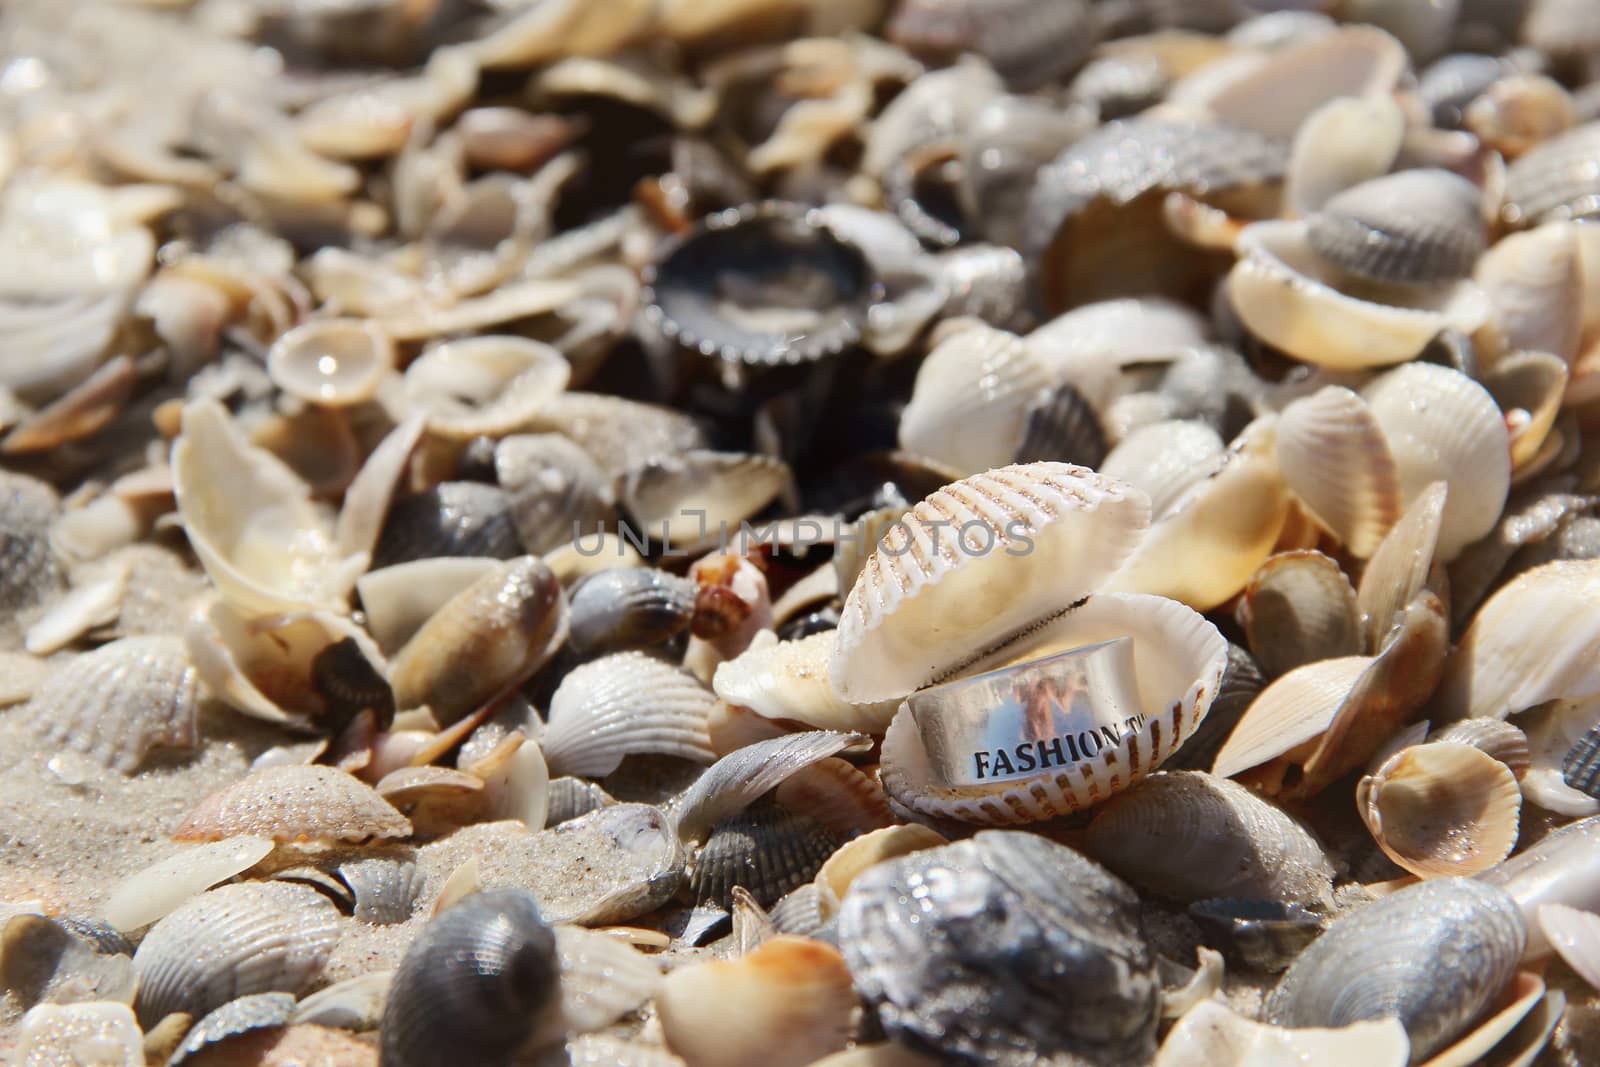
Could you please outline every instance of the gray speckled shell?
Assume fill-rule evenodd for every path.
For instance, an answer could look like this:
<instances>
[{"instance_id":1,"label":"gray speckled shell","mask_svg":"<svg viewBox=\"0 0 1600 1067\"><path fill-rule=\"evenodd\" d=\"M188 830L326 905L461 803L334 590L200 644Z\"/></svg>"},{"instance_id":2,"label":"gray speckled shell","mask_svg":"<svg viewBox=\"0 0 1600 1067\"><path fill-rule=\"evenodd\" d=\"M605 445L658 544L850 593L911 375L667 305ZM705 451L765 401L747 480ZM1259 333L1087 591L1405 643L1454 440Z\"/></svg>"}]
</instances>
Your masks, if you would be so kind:
<instances>
[{"instance_id":1,"label":"gray speckled shell","mask_svg":"<svg viewBox=\"0 0 1600 1067\"><path fill-rule=\"evenodd\" d=\"M567 776L552 779L549 786L549 801L546 824L547 828L554 827L604 807L616 804L616 799L598 785L579 778Z\"/></svg>"},{"instance_id":2,"label":"gray speckled shell","mask_svg":"<svg viewBox=\"0 0 1600 1067\"><path fill-rule=\"evenodd\" d=\"M1386 175L1343 190L1307 219L1307 239L1314 251L1352 275L1378 283L1412 285L1436 284L1467 277L1488 244L1478 188L1458 175L1440 169L1421 169Z\"/></svg>"},{"instance_id":3,"label":"gray speckled shell","mask_svg":"<svg viewBox=\"0 0 1600 1067\"><path fill-rule=\"evenodd\" d=\"M1140 928L1137 896L1124 882L1070 849L1022 831L982 831L969 840L917 853L871 868L850 886L839 917L839 941L857 986L891 1038L956 1062L1018 1067L1146 1062L1153 1057L1161 996L1153 955Z\"/></svg>"},{"instance_id":4,"label":"gray speckled shell","mask_svg":"<svg viewBox=\"0 0 1600 1067\"><path fill-rule=\"evenodd\" d=\"M0 623L10 613L39 604L61 586L62 573L48 539L49 528L59 512L59 501L54 490L36 479L8 472L0 472L0 571L6 578L0 585Z\"/></svg>"},{"instance_id":5,"label":"gray speckled shell","mask_svg":"<svg viewBox=\"0 0 1600 1067\"><path fill-rule=\"evenodd\" d=\"M579 654L594 654L651 647L667 642L690 627L695 605L695 584L690 580L652 567L610 568L582 579L572 588L569 644Z\"/></svg>"},{"instance_id":6,"label":"gray speckled shell","mask_svg":"<svg viewBox=\"0 0 1600 1067\"><path fill-rule=\"evenodd\" d=\"M495 450L494 463L498 483L506 495L513 524L525 550L535 554L547 552L577 538L581 534L590 534L612 515L614 500L609 479L587 452L562 435L549 433L532 435L515 435L501 440Z\"/></svg>"},{"instance_id":7,"label":"gray speckled shell","mask_svg":"<svg viewBox=\"0 0 1600 1067\"><path fill-rule=\"evenodd\" d=\"M432 920L407 951L391 983L381 1027L382 1062L389 1067L426 1067L471 1063L486 1067L507 1064L538 1023L540 1014L557 995L559 975L554 932L542 918L533 895L523 890L503 889L476 893Z\"/></svg>"},{"instance_id":8,"label":"gray speckled shell","mask_svg":"<svg viewBox=\"0 0 1600 1067\"><path fill-rule=\"evenodd\" d=\"M411 917L414 901L420 889L417 864L413 860L396 857L374 857L346 862L338 868L338 874L354 895L354 918L376 924L402 923Z\"/></svg>"},{"instance_id":9,"label":"gray speckled shell","mask_svg":"<svg viewBox=\"0 0 1600 1067\"><path fill-rule=\"evenodd\" d=\"M1470 879L1446 878L1415 885L1343 915L1293 963L1266 1002L1265 1020L1286 1027L1341 1027L1357 1021L1387 1017L1399 1017L1411 1039L1412 1062L1424 1060L1456 1038L1500 994L1515 973L1526 943L1526 929L1515 902L1504 891Z\"/></svg>"},{"instance_id":10,"label":"gray speckled shell","mask_svg":"<svg viewBox=\"0 0 1600 1067\"><path fill-rule=\"evenodd\" d=\"M172 1011L184 1011L198 1017L238 997L257 992L281 991L298 994L320 972L339 937L339 914L334 904L314 888L287 882L253 882L224 886L192 898L156 923L147 933L133 959L140 981L135 1007L142 1026L149 1027Z\"/></svg>"},{"instance_id":11,"label":"gray speckled shell","mask_svg":"<svg viewBox=\"0 0 1600 1067\"><path fill-rule=\"evenodd\" d=\"M168 1067L175 1067L206 1047L250 1031L287 1025L295 1011L295 998L289 993L269 992L243 996L214 1009L192 1027L168 1061Z\"/></svg>"}]
</instances>

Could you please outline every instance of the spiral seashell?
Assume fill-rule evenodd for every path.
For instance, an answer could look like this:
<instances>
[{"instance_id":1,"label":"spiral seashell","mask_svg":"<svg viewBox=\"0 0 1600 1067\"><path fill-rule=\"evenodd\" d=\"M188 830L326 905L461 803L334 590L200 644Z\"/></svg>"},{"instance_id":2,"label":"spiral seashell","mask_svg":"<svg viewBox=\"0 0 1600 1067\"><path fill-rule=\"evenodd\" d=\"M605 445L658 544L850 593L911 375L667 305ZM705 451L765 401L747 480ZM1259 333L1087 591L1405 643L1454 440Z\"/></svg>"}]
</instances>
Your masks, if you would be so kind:
<instances>
[{"instance_id":1,"label":"spiral seashell","mask_svg":"<svg viewBox=\"0 0 1600 1067\"><path fill-rule=\"evenodd\" d=\"M1503 860L1516 844L1521 800L1516 780L1509 768L1488 754L1466 744L1433 741L1399 751L1356 785L1356 806L1383 852L1401 866L1422 878L1476 874Z\"/></svg>"},{"instance_id":2,"label":"spiral seashell","mask_svg":"<svg viewBox=\"0 0 1600 1067\"><path fill-rule=\"evenodd\" d=\"M1465 179L1440 169L1402 171L1361 183L1333 196L1307 219L1306 239L1313 250L1352 275L1383 285L1432 285L1466 278L1488 245L1478 189Z\"/></svg>"},{"instance_id":3,"label":"spiral seashell","mask_svg":"<svg viewBox=\"0 0 1600 1067\"><path fill-rule=\"evenodd\" d=\"M869 704L853 704L839 697L828 680L828 665L837 641L833 632L823 632L795 640L754 646L732 660L718 666L712 682L717 696L729 703L749 709L769 719L790 720L815 728L881 734L887 727L899 703L887 700Z\"/></svg>"},{"instance_id":4,"label":"spiral seashell","mask_svg":"<svg viewBox=\"0 0 1600 1067\"><path fill-rule=\"evenodd\" d=\"M1407 1029L1413 1062L1425 1059L1457 1037L1510 983L1525 946L1526 930L1515 904L1505 892L1476 881L1448 877L1408 888L1341 916L1297 958L1266 1002L1266 1020L1279 1026L1339 1026L1370 1019L1396 1016Z\"/></svg>"},{"instance_id":5,"label":"spiral seashell","mask_svg":"<svg viewBox=\"0 0 1600 1067\"><path fill-rule=\"evenodd\" d=\"M318 975L339 937L337 908L317 890L286 881L223 886L190 899L159 921L146 934L133 958L140 981L135 1007L141 1021L147 1027L175 1010L200 1016L238 997L253 993L277 991L298 994Z\"/></svg>"},{"instance_id":6,"label":"spiral seashell","mask_svg":"<svg viewBox=\"0 0 1600 1067\"><path fill-rule=\"evenodd\" d=\"M714 760L706 725L716 698L685 671L638 652L622 652L600 658L570 670L551 699L548 728L539 742L553 773L599 777L613 772L627 755L662 754L708 763Z\"/></svg>"},{"instance_id":7,"label":"spiral seashell","mask_svg":"<svg viewBox=\"0 0 1600 1067\"><path fill-rule=\"evenodd\" d=\"M611 567L581 579L571 590L571 603L569 644L575 652L588 655L646 648L665 644L689 627L695 610L695 583L652 567Z\"/></svg>"},{"instance_id":8,"label":"spiral seashell","mask_svg":"<svg viewBox=\"0 0 1600 1067\"><path fill-rule=\"evenodd\" d=\"M410 823L372 788L351 775L331 767L313 764L266 767L205 798L175 831L174 838L183 841L211 841L242 835L269 837L275 842L340 840L358 842L373 838L405 837L411 833Z\"/></svg>"},{"instance_id":9,"label":"spiral seashell","mask_svg":"<svg viewBox=\"0 0 1600 1067\"><path fill-rule=\"evenodd\" d=\"M732 908L734 887L744 887L761 906L771 905L792 890L813 880L821 867L840 845L842 837L809 815L774 804L760 803L715 825L691 865L688 882L697 904Z\"/></svg>"},{"instance_id":10,"label":"spiral seashell","mask_svg":"<svg viewBox=\"0 0 1600 1067\"><path fill-rule=\"evenodd\" d=\"M323 406L342 407L371 399L384 378L392 371L395 361L394 343L375 322L355 319L323 319L303 323L276 339L268 353L267 372L279 388L292 395Z\"/></svg>"},{"instance_id":11,"label":"spiral seashell","mask_svg":"<svg viewBox=\"0 0 1600 1067\"><path fill-rule=\"evenodd\" d=\"M495 487L472 482L444 482L426 491L400 499L391 506L374 551L374 566L381 568L436 557L486 557L507 560L523 553L506 494Z\"/></svg>"},{"instance_id":12,"label":"spiral seashell","mask_svg":"<svg viewBox=\"0 0 1600 1067\"><path fill-rule=\"evenodd\" d=\"M1320 903L1332 895L1333 867L1319 842L1293 817L1234 782L1196 771L1157 773L1100 806L1088 830L1086 852L1146 891L1186 901L1220 897L1267 899L1289 903Z\"/></svg>"},{"instance_id":13,"label":"spiral seashell","mask_svg":"<svg viewBox=\"0 0 1600 1067\"><path fill-rule=\"evenodd\" d=\"M1593 172L1591 163L1600 140L1600 123L1591 122L1576 127L1534 147L1510 164L1506 171L1506 194L1502 215L1510 224L1537 225L1550 222L1584 218L1594 214L1600 205L1600 181Z\"/></svg>"},{"instance_id":14,"label":"spiral seashell","mask_svg":"<svg viewBox=\"0 0 1600 1067\"><path fill-rule=\"evenodd\" d=\"M398 709L429 706L442 724L453 723L528 678L556 652L567 636L567 604L559 582L538 557L525 556L502 563L451 598L412 636L392 660L390 676Z\"/></svg>"},{"instance_id":15,"label":"spiral seashell","mask_svg":"<svg viewBox=\"0 0 1600 1067\"><path fill-rule=\"evenodd\" d=\"M393 978L380 1030L384 1062L404 1067L459 1063L463 1056L483 1065L510 1064L513 1054L533 1033L540 1016L558 997L559 970L555 935L542 917L534 897L524 890L504 889L478 892L434 919L410 946Z\"/></svg>"},{"instance_id":16,"label":"spiral seashell","mask_svg":"<svg viewBox=\"0 0 1600 1067\"><path fill-rule=\"evenodd\" d=\"M644 272L645 321L681 346L727 363L767 366L813 362L844 350L859 339L878 285L864 253L826 227L814 211L779 201L746 205L706 217Z\"/></svg>"},{"instance_id":17,"label":"spiral seashell","mask_svg":"<svg viewBox=\"0 0 1600 1067\"><path fill-rule=\"evenodd\" d=\"M1130 888L1090 860L1043 838L1022 832L982 831L970 840L921 851L873 867L851 884L840 913L840 941L857 987L892 1041L941 1056L1013 1067L1071 1056L1094 1062L1133 1062L1153 1056L1160 997L1153 956L1137 924L1137 897Z\"/></svg>"},{"instance_id":18,"label":"spiral seashell","mask_svg":"<svg viewBox=\"0 0 1600 1067\"><path fill-rule=\"evenodd\" d=\"M127 637L75 658L69 666L59 668L33 693L29 727L43 742L84 754L99 764L127 774L133 772L153 748L163 745L190 749L199 740L195 718L199 700L198 679L179 638L169 636Z\"/></svg>"}]
</instances>

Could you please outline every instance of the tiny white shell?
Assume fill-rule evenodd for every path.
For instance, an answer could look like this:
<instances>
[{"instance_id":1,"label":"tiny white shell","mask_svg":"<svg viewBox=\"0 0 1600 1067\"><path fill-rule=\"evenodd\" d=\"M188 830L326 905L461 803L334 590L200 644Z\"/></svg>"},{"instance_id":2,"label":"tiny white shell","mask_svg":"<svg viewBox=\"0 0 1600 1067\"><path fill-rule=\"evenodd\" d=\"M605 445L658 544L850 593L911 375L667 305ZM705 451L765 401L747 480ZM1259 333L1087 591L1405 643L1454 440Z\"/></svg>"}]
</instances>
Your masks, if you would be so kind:
<instances>
[{"instance_id":1,"label":"tiny white shell","mask_svg":"<svg viewBox=\"0 0 1600 1067\"><path fill-rule=\"evenodd\" d=\"M539 742L553 774L598 777L613 772L625 756L646 753L666 754L710 764L714 757L706 725L716 702L715 696L685 671L640 652L625 652L605 656L569 671L551 699L548 728Z\"/></svg>"},{"instance_id":2,"label":"tiny white shell","mask_svg":"<svg viewBox=\"0 0 1600 1067\"><path fill-rule=\"evenodd\" d=\"M341 407L372 399L380 383L395 365L394 342L377 324L367 319L313 319L281 335L268 350L267 372L279 389L304 400L326 406Z\"/></svg>"}]
</instances>

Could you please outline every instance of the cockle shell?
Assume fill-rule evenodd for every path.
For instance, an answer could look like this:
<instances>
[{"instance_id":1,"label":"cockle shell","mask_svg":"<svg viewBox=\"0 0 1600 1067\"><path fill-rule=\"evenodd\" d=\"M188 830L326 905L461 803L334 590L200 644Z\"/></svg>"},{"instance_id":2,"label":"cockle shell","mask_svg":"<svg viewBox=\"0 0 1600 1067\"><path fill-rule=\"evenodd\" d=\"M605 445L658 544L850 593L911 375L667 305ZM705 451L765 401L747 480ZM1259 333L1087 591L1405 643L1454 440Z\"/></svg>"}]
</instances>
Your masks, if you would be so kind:
<instances>
[{"instance_id":1,"label":"cockle shell","mask_svg":"<svg viewBox=\"0 0 1600 1067\"><path fill-rule=\"evenodd\" d=\"M162 918L190 897L247 870L270 853L274 846L270 837L239 835L208 843L190 846L124 879L108 897L102 911L107 922L121 930L131 932Z\"/></svg>"},{"instance_id":2,"label":"cockle shell","mask_svg":"<svg viewBox=\"0 0 1600 1067\"><path fill-rule=\"evenodd\" d=\"M268 372L280 389L304 400L321 405L339 407L371 399L384 377L392 370L395 361L394 344L381 328L370 321L350 319L321 319L302 324L277 339L268 353Z\"/></svg>"},{"instance_id":3,"label":"cockle shell","mask_svg":"<svg viewBox=\"0 0 1600 1067\"><path fill-rule=\"evenodd\" d=\"M1309 243L1304 223L1274 221L1251 224L1241 235L1236 248L1240 258L1229 275L1227 285L1230 305L1251 334L1298 359L1332 369L1359 369L1400 363L1415 357L1439 331L1450 326L1470 334L1485 322L1489 309L1482 291L1469 281L1411 291L1387 290L1376 300L1346 293L1332 268L1321 261Z\"/></svg>"},{"instance_id":4,"label":"cockle shell","mask_svg":"<svg viewBox=\"0 0 1600 1067\"><path fill-rule=\"evenodd\" d=\"M851 1031L851 1015L855 1005L850 973L836 948L811 940L781 935L739 960L706 962L675 970L664 980L656 1002L666 1043L692 1067L739 1067L757 1060L779 1067L804 1067L822 1056L846 1047Z\"/></svg>"},{"instance_id":5,"label":"cockle shell","mask_svg":"<svg viewBox=\"0 0 1600 1067\"><path fill-rule=\"evenodd\" d=\"M1515 778L1508 767L1490 755L1466 744L1432 741L1397 752L1356 785L1356 806L1380 847L1394 861L1421 878L1477 874L1504 859L1516 843L1521 799Z\"/></svg>"},{"instance_id":6,"label":"cockle shell","mask_svg":"<svg viewBox=\"0 0 1600 1067\"><path fill-rule=\"evenodd\" d=\"M200 1016L241 995L278 990L298 994L319 974L339 936L339 915L333 904L315 889L283 881L225 886L192 898L155 924L145 936L133 961L141 980L135 1009L148 1026L174 1010Z\"/></svg>"},{"instance_id":7,"label":"cockle shell","mask_svg":"<svg viewBox=\"0 0 1600 1067\"><path fill-rule=\"evenodd\" d=\"M1226 460L1226 446L1212 426L1197 420L1163 420L1138 427L1123 437L1096 468L1103 475L1124 481L1146 492L1150 496L1152 517L1160 519L1193 486L1219 469Z\"/></svg>"},{"instance_id":8,"label":"cockle shell","mask_svg":"<svg viewBox=\"0 0 1600 1067\"><path fill-rule=\"evenodd\" d=\"M565 924L554 929L560 977L557 1001L543 1019L530 1045L541 1046L553 1035L570 1036L607 1027L640 1008L660 989L661 974L657 963L619 937Z\"/></svg>"},{"instance_id":9,"label":"cockle shell","mask_svg":"<svg viewBox=\"0 0 1600 1067\"><path fill-rule=\"evenodd\" d=\"M373 563L380 568L418 559L437 557L482 557L510 559L523 553L506 494L495 486L471 481L444 481L420 493L405 496L393 502L374 550Z\"/></svg>"},{"instance_id":10,"label":"cockle shell","mask_svg":"<svg viewBox=\"0 0 1600 1067\"><path fill-rule=\"evenodd\" d=\"M570 367L557 349L538 341L510 335L482 336L445 342L427 350L407 368L404 378L405 396L414 409L427 414L429 432L451 439L464 441L479 435L499 436L509 434L528 424L553 396L565 389L570 376Z\"/></svg>"},{"instance_id":11,"label":"cockle shell","mask_svg":"<svg viewBox=\"0 0 1600 1067\"><path fill-rule=\"evenodd\" d=\"M1583 217L1594 213L1595 197L1600 194L1600 185L1591 165L1596 145L1600 140L1600 123L1590 122L1567 131L1536 146L1510 164L1506 173L1506 195L1502 215L1511 224L1534 225Z\"/></svg>"},{"instance_id":12,"label":"cockle shell","mask_svg":"<svg viewBox=\"0 0 1600 1067\"><path fill-rule=\"evenodd\" d=\"M47 744L83 754L100 764L127 774L135 770L149 752L157 746L193 747L198 739L196 716L199 700L198 678L180 640L171 636L126 637L82 655L57 668L34 693L29 708L24 710L30 729Z\"/></svg>"},{"instance_id":13,"label":"cockle shell","mask_svg":"<svg viewBox=\"0 0 1600 1067\"><path fill-rule=\"evenodd\" d=\"M684 670L639 652L621 652L576 667L567 674L550 700L548 729L539 741L553 773L597 777L612 773L626 756L647 753L667 755L708 763L714 760L706 725L716 697Z\"/></svg>"},{"instance_id":14,"label":"cockle shell","mask_svg":"<svg viewBox=\"0 0 1600 1067\"><path fill-rule=\"evenodd\" d=\"M345 599L368 561L364 555L343 556L333 541L331 526L311 502L308 485L269 453L248 443L225 409L213 400L198 400L184 406L183 431L173 448L172 467L175 492L188 539L224 599L244 610L269 613L307 609L345 610Z\"/></svg>"},{"instance_id":15,"label":"cockle shell","mask_svg":"<svg viewBox=\"0 0 1600 1067\"><path fill-rule=\"evenodd\" d=\"M767 456L695 450L672 456L660 455L626 472L621 482L618 499L654 540L674 545L717 541L766 506L789 484L791 475L786 464Z\"/></svg>"},{"instance_id":16,"label":"cockle shell","mask_svg":"<svg viewBox=\"0 0 1600 1067\"><path fill-rule=\"evenodd\" d=\"M558 994L559 972L554 933L541 915L533 895L522 889L500 889L477 892L435 918L409 947L392 980L380 1029L384 1062L403 1067L424 1067L459 1062L463 1054L482 1064L506 1062L531 1034Z\"/></svg>"},{"instance_id":17,"label":"cockle shell","mask_svg":"<svg viewBox=\"0 0 1600 1067\"><path fill-rule=\"evenodd\" d=\"M1451 282L1468 276L1487 245L1480 191L1464 178L1439 168L1403 171L1367 181L1338 193L1307 218L1306 238L1314 251L1353 275L1380 284L1423 285Z\"/></svg>"},{"instance_id":18,"label":"cockle shell","mask_svg":"<svg viewBox=\"0 0 1600 1067\"><path fill-rule=\"evenodd\" d=\"M811 881L827 858L839 847L843 836L808 814L773 803L760 802L717 823L694 858L689 871L689 887L696 904L730 908L734 887L743 887L759 905L771 905L788 892Z\"/></svg>"},{"instance_id":19,"label":"cockle shell","mask_svg":"<svg viewBox=\"0 0 1600 1067\"><path fill-rule=\"evenodd\" d=\"M1330 530L1357 558L1369 558L1403 509L1399 479L1383 431L1365 401L1350 389L1330 385L1310 396L1291 402L1282 412L1277 425L1277 458L1286 483L1321 525Z\"/></svg>"},{"instance_id":20,"label":"cockle shell","mask_svg":"<svg viewBox=\"0 0 1600 1067\"><path fill-rule=\"evenodd\" d=\"M1275 677L1303 664L1361 653L1364 644L1355 590L1333 559L1318 552L1304 550L1274 554L1253 576L1235 613L1245 630L1252 654L1267 676Z\"/></svg>"},{"instance_id":21,"label":"cockle shell","mask_svg":"<svg viewBox=\"0 0 1600 1067\"><path fill-rule=\"evenodd\" d=\"M241 996L212 1010L192 1026L168 1061L169 1067L185 1063L196 1067L210 1058L206 1053L216 1051L216 1046L227 1044L230 1052L236 1048L230 1039L263 1030L280 1028L288 1024L295 1011L295 997L289 993L265 992Z\"/></svg>"},{"instance_id":22,"label":"cockle shell","mask_svg":"<svg viewBox=\"0 0 1600 1067\"><path fill-rule=\"evenodd\" d=\"M1427 584L1434 562L1438 537L1448 493L1445 483L1436 481L1418 494L1372 553L1357 588L1357 606L1362 618L1366 649L1377 650L1400 614L1408 607Z\"/></svg>"},{"instance_id":23,"label":"cockle shell","mask_svg":"<svg viewBox=\"0 0 1600 1067\"><path fill-rule=\"evenodd\" d=\"M1521 779L1530 766L1529 739L1521 729L1507 722L1483 718L1463 720L1430 732L1427 737L1428 742L1455 743L1469 745L1486 753L1505 765L1517 779Z\"/></svg>"},{"instance_id":24,"label":"cockle shell","mask_svg":"<svg viewBox=\"0 0 1600 1067\"><path fill-rule=\"evenodd\" d=\"M1145 890L1187 901L1221 896L1316 904L1331 897L1333 868L1320 843L1296 819L1232 781L1197 772L1159 772L1100 806L1088 830L1086 852Z\"/></svg>"},{"instance_id":25,"label":"cockle shell","mask_svg":"<svg viewBox=\"0 0 1600 1067\"><path fill-rule=\"evenodd\" d=\"M1048 370L1032 355L1021 337L976 323L937 344L921 364L913 391L899 423L899 443L908 451L929 457L968 475L1010 462L1022 442L1030 409L1037 394L1052 384Z\"/></svg>"},{"instance_id":26,"label":"cockle shell","mask_svg":"<svg viewBox=\"0 0 1600 1067\"><path fill-rule=\"evenodd\" d=\"M1293 963L1266 1002L1266 1020L1280 1026L1341 1026L1368 1019L1398 1016L1410 1038L1412 1062L1422 1061L1454 1040L1510 983L1526 943L1525 926L1514 902L1504 891L1467 879L1449 877L1408 888L1343 915Z\"/></svg>"},{"instance_id":27,"label":"cockle shell","mask_svg":"<svg viewBox=\"0 0 1600 1067\"><path fill-rule=\"evenodd\" d=\"M1322 207L1333 196L1361 182L1387 174L1401 150L1405 131L1405 116L1399 105L1390 97L1338 97L1329 101L1307 116L1295 133L1285 184L1285 200L1294 214L1305 215Z\"/></svg>"},{"instance_id":28,"label":"cockle shell","mask_svg":"<svg viewBox=\"0 0 1600 1067\"><path fill-rule=\"evenodd\" d=\"M722 757L694 782L678 800L675 809L678 836L685 841L703 841L717 823L741 811L803 769L844 751L865 746L869 740L864 734L825 731L810 731L753 742Z\"/></svg>"},{"instance_id":29,"label":"cockle shell","mask_svg":"<svg viewBox=\"0 0 1600 1067\"><path fill-rule=\"evenodd\" d=\"M567 609L565 596L554 576L538 557L524 556L499 565L447 601L409 640L393 659L390 672L397 708L431 707L442 724L453 723L528 677L553 655L567 637Z\"/></svg>"},{"instance_id":30,"label":"cockle shell","mask_svg":"<svg viewBox=\"0 0 1600 1067\"><path fill-rule=\"evenodd\" d=\"M853 704L838 696L828 677L829 661L835 646L835 634L826 631L796 640L754 645L736 658L718 666L712 682L717 697L771 719L799 722L813 728L881 734L892 719L899 701Z\"/></svg>"},{"instance_id":31,"label":"cockle shell","mask_svg":"<svg viewBox=\"0 0 1600 1067\"><path fill-rule=\"evenodd\" d=\"M861 835L842 845L823 863L815 878L819 916L824 921L835 916L849 888L857 878L877 865L909 854L950 843L944 836L922 825L909 823L884 827Z\"/></svg>"},{"instance_id":32,"label":"cockle shell","mask_svg":"<svg viewBox=\"0 0 1600 1067\"><path fill-rule=\"evenodd\" d=\"M269 767L253 773L203 800L173 834L177 840L207 841L242 835L264 836L278 842L305 840L320 841L339 840L360 842L372 838L404 837L411 833L411 824L373 789L351 775L331 767L316 764Z\"/></svg>"},{"instance_id":33,"label":"cockle shell","mask_svg":"<svg viewBox=\"0 0 1600 1067\"><path fill-rule=\"evenodd\" d=\"M917 852L870 868L850 885L839 916L840 941L857 987L892 1040L945 1058L1010 1067L1046 1062L1138 1062L1153 1055L1160 1000L1154 957L1137 923L1137 894L1100 866L1044 838L1018 831L982 831L970 840Z\"/></svg>"}]
</instances>

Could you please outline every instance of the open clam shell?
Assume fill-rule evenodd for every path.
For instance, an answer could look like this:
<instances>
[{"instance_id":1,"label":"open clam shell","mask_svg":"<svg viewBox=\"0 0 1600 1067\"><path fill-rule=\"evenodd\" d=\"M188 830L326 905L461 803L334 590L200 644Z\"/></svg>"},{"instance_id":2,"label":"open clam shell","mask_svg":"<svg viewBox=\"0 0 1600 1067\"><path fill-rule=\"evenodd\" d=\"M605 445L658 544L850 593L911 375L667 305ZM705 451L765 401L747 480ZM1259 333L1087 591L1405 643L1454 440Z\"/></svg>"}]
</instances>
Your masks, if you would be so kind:
<instances>
[{"instance_id":1,"label":"open clam shell","mask_svg":"<svg viewBox=\"0 0 1600 1067\"><path fill-rule=\"evenodd\" d=\"M1077 756L1029 777L956 787L938 785L926 746L908 706L900 707L883 740L880 771L885 790L893 801L923 816L952 818L984 825L1014 825L1051 818L1097 804L1153 771L1193 733L1217 693L1227 658L1226 643L1205 619L1182 604L1159 597L1108 593L1095 595L1030 636L1026 654L1005 653L971 665L974 673L1009 663L1014 671L1031 666L1029 661L1053 650L1075 649L1118 638L1131 638L1137 666L1133 677L1120 680L1133 694L1143 721L1120 733L1115 741L1093 734L1038 739L1020 738L1014 750L986 753L990 766L1049 767L1045 754L1065 747Z\"/></svg>"},{"instance_id":2,"label":"open clam shell","mask_svg":"<svg viewBox=\"0 0 1600 1067\"><path fill-rule=\"evenodd\" d=\"M427 350L405 370L404 395L415 411L426 414L428 432L453 440L465 441L480 435L504 436L528 425L553 397L565 390L571 373L569 364L556 348L524 337L486 335L440 343Z\"/></svg>"},{"instance_id":3,"label":"open clam shell","mask_svg":"<svg viewBox=\"0 0 1600 1067\"><path fill-rule=\"evenodd\" d=\"M1415 357L1441 329L1452 328L1470 334L1485 322L1489 307L1481 290L1470 281L1406 290L1388 289L1374 300L1342 290L1343 278L1312 249L1304 223L1273 221L1251 224L1240 236L1237 247L1240 258L1228 276L1228 293L1233 310L1253 335L1297 359L1334 369L1357 369L1397 364Z\"/></svg>"},{"instance_id":4,"label":"open clam shell","mask_svg":"<svg viewBox=\"0 0 1600 1067\"><path fill-rule=\"evenodd\" d=\"M769 366L810 362L839 352L858 341L879 285L864 254L823 225L816 211L776 201L735 208L708 217L696 228L679 240L644 275L645 320L682 346L727 362Z\"/></svg>"},{"instance_id":5,"label":"open clam shell","mask_svg":"<svg viewBox=\"0 0 1600 1067\"><path fill-rule=\"evenodd\" d=\"M268 352L268 373L279 388L306 401L326 406L345 406L371 399L382 381L395 366L395 344L377 324L363 319L319 319L300 325L277 339Z\"/></svg>"},{"instance_id":6,"label":"open clam shell","mask_svg":"<svg viewBox=\"0 0 1600 1067\"><path fill-rule=\"evenodd\" d=\"M1509 854L1517 839L1521 798L1516 779L1507 766L1476 747L1452 742L1432 742L1401 750L1356 785L1356 806L1382 851L1401 866L1423 878L1476 874L1492 866Z\"/></svg>"}]
</instances>

